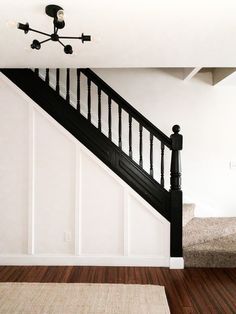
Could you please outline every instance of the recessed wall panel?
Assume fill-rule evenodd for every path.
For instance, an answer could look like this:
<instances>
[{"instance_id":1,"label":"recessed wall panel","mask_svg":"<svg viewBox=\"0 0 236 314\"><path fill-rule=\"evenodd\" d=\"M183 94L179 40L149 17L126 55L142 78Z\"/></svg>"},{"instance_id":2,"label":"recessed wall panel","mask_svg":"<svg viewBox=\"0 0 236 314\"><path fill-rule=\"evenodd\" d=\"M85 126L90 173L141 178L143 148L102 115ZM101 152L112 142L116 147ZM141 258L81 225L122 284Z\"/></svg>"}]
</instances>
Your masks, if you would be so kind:
<instances>
[{"instance_id":1,"label":"recessed wall panel","mask_svg":"<svg viewBox=\"0 0 236 314\"><path fill-rule=\"evenodd\" d=\"M106 171L100 167L98 163L93 160L90 156L85 153L82 153L81 158L81 202L80 200L81 208L81 229L80 233L81 239L81 254L108 255L122 255L123 253L123 201L123 187Z\"/></svg>"},{"instance_id":2,"label":"recessed wall panel","mask_svg":"<svg viewBox=\"0 0 236 314\"><path fill-rule=\"evenodd\" d=\"M74 253L74 220L75 198L75 144L39 112L35 112L35 141L34 145L35 149L34 155L35 185L35 252L38 254L70 254Z\"/></svg>"},{"instance_id":3,"label":"recessed wall panel","mask_svg":"<svg viewBox=\"0 0 236 314\"><path fill-rule=\"evenodd\" d=\"M168 226L169 224L167 221L163 222L163 218L159 219L150 209L139 201L131 195L129 196L128 219L128 226L129 248L129 255L164 256L169 256L169 230Z\"/></svg>"},{"instance_id":4,"label":"recessed wall panel","mask_svg":"<svg viewBox=\"0 0 236 314\"><path fill-rule=\"evenodd\" d=\"M0 254L22 254L27 253L28 207L28 167L29 145L28 135L29 123L29 108L27 103L23 100L10 88L6 85L4 81L0 80L0 132L0 182L1 186L0 191L0 219L1 223L0 232Z\"/></svg>"}]
</instances>

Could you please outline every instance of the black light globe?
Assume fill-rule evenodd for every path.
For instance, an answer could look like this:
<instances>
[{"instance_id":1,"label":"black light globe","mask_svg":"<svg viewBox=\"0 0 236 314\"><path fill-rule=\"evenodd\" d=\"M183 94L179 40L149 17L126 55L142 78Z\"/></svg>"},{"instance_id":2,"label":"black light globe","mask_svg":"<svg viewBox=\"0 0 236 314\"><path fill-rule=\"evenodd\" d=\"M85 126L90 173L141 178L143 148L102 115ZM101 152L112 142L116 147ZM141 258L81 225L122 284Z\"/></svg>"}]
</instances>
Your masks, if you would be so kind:
<instances>
[{"instance_id":1,"label":"black light globe","mask_svg":"<svg viewBox=\"0 0 236 314\"><path fill-rule=\"evenodd\" d=\"M72 54L73 53L72 46L70 45L66 45L64 48L64 52L67 54Z\"/></svg>"},{"instance_id":2,"label":"black light globe","mask_svg":"<svg viewBox=\"0 0 236 314\"><path fill-rule=\"evenodd\" d=\"M41 47L41 45L39 41L37 40L33 40L32 45L31 43L31 48L34 49L39 50Z\"/></svg>"},{"instance_id":3,"label":"black light globe","mask_svg":"<svg viewBox=\"0 0 236 314\"><path fill-rule=\"evenodd\" d=\"M29 29L29 24L28 23L22 24L24 23L18 23L17 26L17 28L24 31L26 35L28 33Z\"/></svg>"}]
</instances>

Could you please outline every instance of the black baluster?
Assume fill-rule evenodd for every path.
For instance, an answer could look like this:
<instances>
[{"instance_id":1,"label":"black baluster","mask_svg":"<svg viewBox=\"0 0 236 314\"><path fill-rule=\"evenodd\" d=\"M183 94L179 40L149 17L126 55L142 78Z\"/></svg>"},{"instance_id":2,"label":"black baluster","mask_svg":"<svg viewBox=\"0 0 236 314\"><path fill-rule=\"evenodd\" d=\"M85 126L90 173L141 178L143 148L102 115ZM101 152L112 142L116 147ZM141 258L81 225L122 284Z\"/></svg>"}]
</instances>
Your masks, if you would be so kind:
<instances>
[{"instance_id":1,"label":"black baluster","mask_svg":"<svg viewBox=\"0 0 236 314\"><path fill-rule=\"evenodd\" d=\"M164 152L165 146L161 141L161 186L164 187Z\"/></svg>"},{"instance_id":2,"label":"black baluster","mask_svg":"<svg viewBox=\"0 0 236 314\"><path fill-rule=\"evenodd\" d=\"M139 144L139 164L142 168L143 166L143 158L142 154L143 146L143 127L140 123L139 125L139 135L140 139Z\"/></svg>"},{"instance_id":3,"label":"black baluster","mask_svg":"<svg viewBox=\"0 0 236 314\"><path fill-rule=\"evenodd\" d=\"M132 117L129 113L129 157L132 158Z\"/></svg>"},{"instance_id":4,"label":"black baluster","mask_svg":"<svg viewBox=\"0 0 236 314\"><path fill-rule=\"evenodd\" d=\"M80 73L81 73L79 68L78 70L77 68L77 109L80 114Z\"/></svg>"},{"instance_id":5,"label":"black baluster","mask_svg":"<svg viewBox=\"0 0 236 314\"><path fill-rule=\"evenodd\" d=\"M174 133L171 136L171 143L172 141L171 149L172 153L171 158L171 176L170 180L171 184L170 191L170 206L171 228L171 257L183 257L182 244L182 217L183 203L181 187L181 174L180 153L182 149L182 145L183 141L182 135L178 134L180 130L180 126L176 125L172 129Z\"/></svg>"},{"instance_id":6,"label":"black baluster","mask_svg":"<svg viewBox=\"0 0 236 314\"><path fill-rule=\"evenodd\" d=\"M112 125L111 110L111 105L112 101L110 96L108 96L108 136L111 141L112 139L112 133L111 129Z\"/></svg>"},{"instance_id":7,"label":"black baluster","mask_svg":"<svg viewBox=\"0 0 236 314\"><path fill-rule=\"evenodd\" d=\"M45 81L48 85L49 83L49 70L47 67L46 72Z\"/></svg>"},{"instance_id":8,"label":"black baluster","mask_svg":"<svg viewBox=\"0 0 236 314\"><path fill-rule=\"evenodd\" d=\"M91 121L91 82L89 78L88 78L87 82L88 96L87 102L88 104L88 113L87 117L90 123Z\"/></svg>"},{"instance_id":9,"label":"black baluster","mask_svg":"<svg viewBox=\"0 0 236 314\"><path fill-rule=\"evenodd\" d=\"M100 132L101 130L101 90L98 86L98 128Z\"/></svg>"},{"instance_id":10,"label":"black baluster","mask_svg":"<svg viewBox=\"0 0 236 314\"><path fill-rule=\"evenodd\" d=\"M119 105L118 107L118 111L119 121L118 129L120 130L118 130L119 134L119 148L122 149L122 109Z\"/></svg>"},{"instance_id":11,"label":"black baluster","mask_svg":"<svg viewBox=\"0 0 236 314\"><path fill-rule=\"evenodd\" d=\"M66 99L67 103L70 103L70 69L67 68L66 83Z\"/></svg>"},{"instance_id":12,"label":"black baluster","mask_svg":"<svg viewBox=\"0 0 236 314\"><path fill-rule=\"evenodd\" d=\"M59 95L60 91L60 69L57 68L56 71L56 91Z\"/></svg>"},{"instance_id":13,"label":"black baluster","mask_svg":"<svg viewBox=\"0 0 236 314\"><path fill-rule=\"evenodd\" d=\"M154 134L150 133L150 174L153 178L153 135Z\"/></svg>"},{"instance_id":14,"label":"black baluster","mask_svg":"<svg viewBox=\"0 0 236 314\"><path fill-rule=\"evenodd\" d=\"M37 76L39 75L39 69L37 68L35 68L34 71Z\"/></svg>"}]
</instances>

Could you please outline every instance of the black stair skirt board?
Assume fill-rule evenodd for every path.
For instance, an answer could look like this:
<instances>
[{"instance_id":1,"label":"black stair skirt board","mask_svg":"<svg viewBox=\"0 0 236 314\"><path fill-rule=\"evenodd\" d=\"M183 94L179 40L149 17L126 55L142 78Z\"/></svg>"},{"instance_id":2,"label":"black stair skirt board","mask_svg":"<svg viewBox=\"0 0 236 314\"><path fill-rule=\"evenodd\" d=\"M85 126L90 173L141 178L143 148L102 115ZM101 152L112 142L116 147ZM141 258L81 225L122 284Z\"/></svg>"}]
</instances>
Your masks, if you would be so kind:
<instances>
[{"instance_id":1,"label":"black stair skirt board","mask_svg":"<svg viewBox=\"0 0 236 314\"><path fill-rule=\"evenodd\" d=\"M169 192L166 190L120 149L94 126L81 114L76 109L71 106L60 96L30 69L1 69L2 73L8 77L13 82L33 100L60 124L83 144L111 169L130 186L163 216L169 221L171 220L171 208ZM181 250L175 248L174 241L172 241L172 256L182 256ZM176 240L180 237L175 234Z\"/></svg>"}]
</instances>

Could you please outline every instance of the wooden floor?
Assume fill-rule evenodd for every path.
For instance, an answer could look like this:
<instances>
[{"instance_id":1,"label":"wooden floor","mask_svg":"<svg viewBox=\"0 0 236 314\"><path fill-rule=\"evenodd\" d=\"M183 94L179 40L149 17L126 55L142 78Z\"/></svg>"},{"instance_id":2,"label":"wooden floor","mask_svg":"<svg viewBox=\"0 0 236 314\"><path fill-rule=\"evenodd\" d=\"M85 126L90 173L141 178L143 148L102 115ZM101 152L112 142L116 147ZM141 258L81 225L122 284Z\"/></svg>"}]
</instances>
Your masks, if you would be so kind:
<instances>
[{"instance_id":1,"label":"wooden floor","mask_svg":"<svg viewBox=\"0 0 236 314\"><path fill-rule=\"evenodd\" d=\"M170 307L171 313L217 313L221 314L226 313L236 313L236 269L198 269L170 270L166 268L140 267L88 267L60 266L56 267L34 266L0 266L0 282L70 282L99 283L115 283L138 284L156 284L165 286L168 302Z\"/></svg>"}]
</instances>

